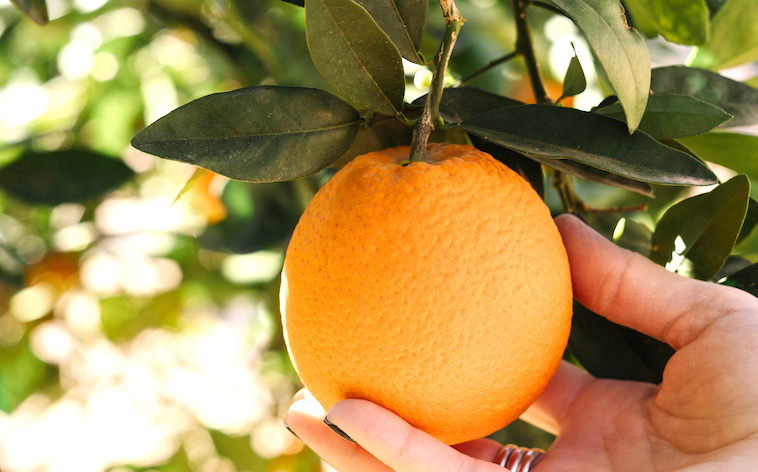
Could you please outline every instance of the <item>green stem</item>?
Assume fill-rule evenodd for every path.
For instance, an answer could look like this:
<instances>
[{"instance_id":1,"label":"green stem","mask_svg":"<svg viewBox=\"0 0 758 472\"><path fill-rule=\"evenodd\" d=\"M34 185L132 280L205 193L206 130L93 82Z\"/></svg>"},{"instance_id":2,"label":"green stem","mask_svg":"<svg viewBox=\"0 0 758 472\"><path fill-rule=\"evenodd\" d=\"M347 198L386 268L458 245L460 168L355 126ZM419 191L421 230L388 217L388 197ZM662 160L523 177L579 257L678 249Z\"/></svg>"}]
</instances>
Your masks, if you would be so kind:
<instances>
[{"instance_id":1,"label":"green stem","mask_svg":"<svg viewBox=\"0 0 758 472\"><path fill-rule=\"evenodd\" d=\"M457 9L454 0L439 0L447 26L440 50L436 58L432 76L430 88L422 115L414 128L411 150L410 161L415 162L426 160L426 146L432 130L440 119L439 112L439 106L443 92L445 75L450 58L461 27L464 21Z\"/></svg>"},{"instance_id":2,"label":"green stem","mask_svg":"<svg viewBox=\"0 0 758 472\"><path fill-rule=\"evenodd\" d=\"M514 51L500 58L490 62L481 69L461 79L456 82L455 86L460 86L464 85L474 79L494 68L518 56L520 52Z\"/></svg>"}]
</instances>

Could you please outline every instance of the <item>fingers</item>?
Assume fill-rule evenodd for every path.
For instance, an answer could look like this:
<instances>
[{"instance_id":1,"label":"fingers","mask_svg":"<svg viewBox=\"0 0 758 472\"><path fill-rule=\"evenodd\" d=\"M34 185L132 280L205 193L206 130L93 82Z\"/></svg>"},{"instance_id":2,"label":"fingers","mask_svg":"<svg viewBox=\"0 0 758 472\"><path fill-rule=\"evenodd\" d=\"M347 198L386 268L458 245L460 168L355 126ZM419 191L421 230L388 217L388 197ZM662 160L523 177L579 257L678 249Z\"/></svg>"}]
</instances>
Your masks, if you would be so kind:
<instances>
[{"instance_id":1,"label":"fingers","mask_svg":"<svg viewBox=\"0 0 758 472\"><path fill-rule=\"evenodd\" d=\"M372 455L395 472L446 472L453 471L502 472L502 468L491 463L500 447L494 447L492 442L480 442L459 446L465 450L486 456L488 461L478 460L450 447L417 429L412 427L398 416L375 404L364 400L349 399L337 403L329 410L328 419L346 433ZM345 471L357 471L370 470L357 467Z\"/></svg>"},{"instance_id":2,"label":"fingers","mask_svg":"<svg viewBox=\"0 0 758 472\"><path fill-rule=\"evenodd\" d=\"M326 413L316 400L304 390L300 390L288 412L285 422L286 426L300 439L325 461L340 472L393 472L358 445L341 438L326 425L323 420Z\"/></svg>"},{"instance_id":3,"label":"fingers","mask_svg":"<svg viewBox=\"0 0 758 472\"><path fill-rule=\"evenodd\" d=\"M542 394L520 418L543 430L555 435L559 434L561 425L565 423L565 416L579 393L588 385L594 381L594 377L581 369L563 360L558 370Z\"/></svg>"},{"instance_id":4,"label":"fingers","mask_svg":"<svg viewBox=\"0 0 758 472\"><path fill-rule=\"evenodd\" d=\"M693 340L716 318L733 311L758 305L756 298L742 291L706 282L689 279L672 273L637 254L617 247L572 215L561 215L555 220L564 240L570 262L575 298L586 307L612 321L649 335L679 349Z\"/></svg>"},{"instance_id":5,"label":"fingers","mask_svg":"<svg viewBox=\"0 0 758 472\"><path fill-rule=\"evenodd\" d=\"M492 462L501 448L497 442L487 439L482 439L458 445L452 448L414 428L392 413L372 403L362 400L346 400L335 405L329 412L329 421L341 429L358 443L352 443L340 437L323 422L325 412L308 393L298 393L284 422L294 433L328 463L341 472L438 472L454 470L467 470L479 472L501 472L502 468L495 466Z\"/></svg>"}]
</instances>

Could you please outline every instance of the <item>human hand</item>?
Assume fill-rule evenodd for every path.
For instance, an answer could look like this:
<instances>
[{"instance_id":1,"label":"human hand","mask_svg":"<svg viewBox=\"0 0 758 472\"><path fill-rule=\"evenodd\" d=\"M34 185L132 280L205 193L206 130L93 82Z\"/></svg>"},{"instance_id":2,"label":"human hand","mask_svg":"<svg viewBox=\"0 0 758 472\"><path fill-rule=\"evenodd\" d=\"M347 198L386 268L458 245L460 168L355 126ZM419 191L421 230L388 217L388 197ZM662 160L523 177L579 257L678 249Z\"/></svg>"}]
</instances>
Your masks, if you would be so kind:
<instances>
[{"instance_id":1,"label":"human hand","mask_svg":"<svg viewBox=\"0 0 758 472\"><path fill-rule=\"evenodd\" d=\"M595 378L575 366L564 363L541 396L521 418L558 436L535 470L539 472L566 472L673 471L689 472L758 470L758 298L737 289L680 277L634 253L618 248L574 217L565 215L555 218L569 255L575 298L586 307L616 323L627 326L665 342L677 351L667 364L661 385ZM338 402L328 411L329 420L358 444L342 439L323 422L325 412L306 391L297 395L285 421L289 428L327 462L341 472L497 472L505 469L492 463L502 446L486 438L450 447L414 428L394 414L368 401L351 399Z\"/></svg>"}]
</instances>

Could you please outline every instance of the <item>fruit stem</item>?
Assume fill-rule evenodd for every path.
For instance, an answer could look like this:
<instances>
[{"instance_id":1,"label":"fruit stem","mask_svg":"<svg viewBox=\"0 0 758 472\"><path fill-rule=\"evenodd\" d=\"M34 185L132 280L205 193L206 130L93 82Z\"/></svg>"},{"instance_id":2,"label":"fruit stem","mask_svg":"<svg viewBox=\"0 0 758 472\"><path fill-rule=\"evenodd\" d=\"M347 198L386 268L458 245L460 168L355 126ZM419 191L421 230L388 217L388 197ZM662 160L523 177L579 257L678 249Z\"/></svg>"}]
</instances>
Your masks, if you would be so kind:
<instances>
[{"instance_id":1,"label":"fruit stem","mask_svg":"<svg viewBox=\"0 0 758 472\"><path fill-rule=\"evenodd\" d=\"M446 28L440 49L436 57L429 91L422 115L415 126L411 148L410 161L415 162L426 160L426 146L430 135L436 124L440 121L439 108L444 86L444 81L448 64L461 27L464 21L453 0L439 0L446 23Z\"/></svg>"}]
</instances>

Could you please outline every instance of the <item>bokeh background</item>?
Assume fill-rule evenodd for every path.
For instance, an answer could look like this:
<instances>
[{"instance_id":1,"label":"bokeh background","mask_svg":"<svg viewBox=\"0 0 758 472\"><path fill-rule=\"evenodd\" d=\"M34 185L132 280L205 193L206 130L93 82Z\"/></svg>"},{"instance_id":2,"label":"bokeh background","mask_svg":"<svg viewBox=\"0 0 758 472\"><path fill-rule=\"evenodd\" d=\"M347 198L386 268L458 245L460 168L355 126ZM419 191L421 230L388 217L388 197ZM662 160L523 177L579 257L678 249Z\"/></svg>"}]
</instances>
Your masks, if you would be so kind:
<instances>
[{"instance_id":1,"label":"bokeh background","mask_svg":"<svg viewBox=\"0 0 758 472\"><path fill-rule=\"evenodd\" d=\"M176 107L207 94L263 83L329 88L310 61L305 40L303 8L277 0L48 0L50 23L43 28L21 15L8 0L0 0L0 470L7 472L70 471L314 472L329 469L281 425L292 396L300 387L283 345L278 308L279 274L288 238L311 195L332 175L333 169L293 182L251 185L208 173L182 193L195 168L141 153L128 145L135 133ZM457 0L467 22L451 63L450 82L466 76L513 49L514 36L509 1ZM575 48L588 76L589 90L574 98L574 107L588 110L609 92L595 72L587 44L569 20L537 8L530 15L549 91L554 98L561 94L560 82ZM529 102L531 94L521 62L513 61L474 80L471 84ZM494 436L501 441L546 448L554 438L518 421ZM634 198L618 190L578 183L584 198L595 206L623 205ZM684 63L690 49L655 40L649 42L654 65ZM408 102L426 92L429 70L406 62ZM436 2L432 2L424 52L431 58L441 37L442 21ZM727 73L742 79L758 74L753 64ZM554 194L548 200L558 210Z\"/></svg>"}]
</instances>

